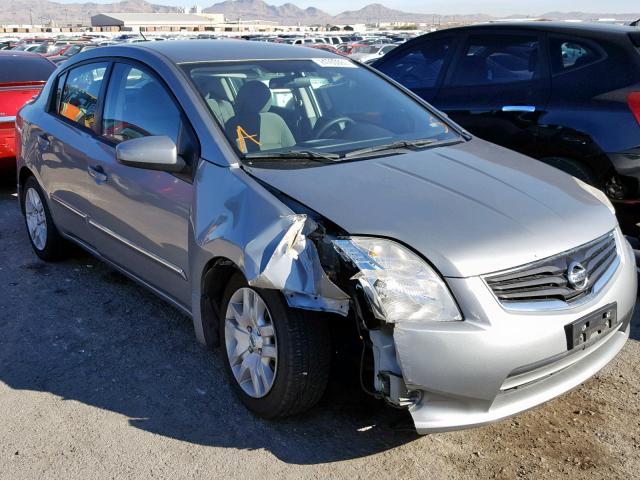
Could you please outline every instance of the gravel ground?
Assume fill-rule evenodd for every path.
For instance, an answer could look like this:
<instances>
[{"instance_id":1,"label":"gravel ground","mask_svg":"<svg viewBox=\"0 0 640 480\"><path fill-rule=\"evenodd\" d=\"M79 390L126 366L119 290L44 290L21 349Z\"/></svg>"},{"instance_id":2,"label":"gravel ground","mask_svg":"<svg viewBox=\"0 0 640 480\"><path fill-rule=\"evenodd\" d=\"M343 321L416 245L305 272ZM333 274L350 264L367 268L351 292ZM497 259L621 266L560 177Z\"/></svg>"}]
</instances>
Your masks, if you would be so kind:
<instances>
[{"instance_id":1,"label":"gravel ground","mask_svg":"<svg viewBox=\"0 0 640 480\"><path fill-rule=\"evenodd\" d=\"M640 317L635 315L631 339L619 356L604 370L580 388L548 404L510 420L480 429L419 437L411 431L409 415L368 399L342 380L334 380L322 404L303 417L274 422L258 420L239 405L226 382L218 356L195 343L189 319L132 282L87 255L56 264L43 264L31 251L12 187L0 187L0 454L0 479L47 479L264 477L271 478L565 478L640 479Z\"/></svg>"}]
</instances>

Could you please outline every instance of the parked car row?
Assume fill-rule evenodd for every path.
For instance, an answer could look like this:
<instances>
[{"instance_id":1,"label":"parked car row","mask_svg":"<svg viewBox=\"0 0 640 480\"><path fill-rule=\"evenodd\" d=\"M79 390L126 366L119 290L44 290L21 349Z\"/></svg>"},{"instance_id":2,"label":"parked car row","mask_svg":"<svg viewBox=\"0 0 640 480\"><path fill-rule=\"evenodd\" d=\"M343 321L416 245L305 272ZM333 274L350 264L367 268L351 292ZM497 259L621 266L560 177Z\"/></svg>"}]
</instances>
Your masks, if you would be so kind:
<instances>
[{"instance_id":1,"label":"parked car row","mask_svg":"<svg viewBox=\"0 0 640 480\"><path fill-rule=\"evenodd\" d=\"M97 48L72 57L52 75L38 97L20 110L16 122L19 196L29 240L37 256L48 261L69 254L68 241L81 246L191 316L198 341L219 348L226 374L241 403L260 416L272 418L305 412L321 399L331 370L356 362L359 382L368 393L410 413L419 433L465 428L500 420L549 400L579 385L611 361L626 343L637 295L636 263L632 249L620 230L612 203L602 191L548 165L476 137L416 95L373 68L323 50L261 42L202 40L124 43ZM604 79L606 89L577 82L573 90L587 89L609 108L580 111L594 125L603 115L623 132L610 131L610 145L638 131L626 91L608 93L611 86L624 84L636 70L632 35L606 32L593 38L584 30L579 42L566 32L541 30L509 31L479 28L427 36L394 49L375 66L400 82L431 82L435 100L451 79L460 105L475 99L500 105L495 116L501 137L522 135L519 130L507 130L509 114L526 123L542 108L560 119L576 108L568 92L565 103L553 96L553 65L565 67L568 75L594 66L589 51L603 56L594 64L623 79ZM536 123L538 148L550 149L558 139ZM560 42L559 63L550 61L546 42L557 35ZM538 83L545 86L546 102L536 104ZM476 82L487 89L478 94L467 82ZM487 121L480 108L474 114Z\"/></svg>"}]
</instances>

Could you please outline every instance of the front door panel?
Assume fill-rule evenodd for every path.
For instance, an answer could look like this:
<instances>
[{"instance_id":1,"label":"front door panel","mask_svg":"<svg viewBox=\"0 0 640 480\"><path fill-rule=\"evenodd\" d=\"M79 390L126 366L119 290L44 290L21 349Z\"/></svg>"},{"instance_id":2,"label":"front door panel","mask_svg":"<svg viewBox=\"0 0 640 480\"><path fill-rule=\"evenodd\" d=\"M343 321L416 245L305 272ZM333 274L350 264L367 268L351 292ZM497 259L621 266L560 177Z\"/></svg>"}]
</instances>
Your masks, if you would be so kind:
<instances>
[{"instance_id":1,"label":"front door panel","mask_svg":"<svg viewBox=\"0 0 640 480\"><path fill-rule=\"evenodd\" d=\"M91 238L102 255L184 304L189 305L190 293L188 282L188 259L187 255L189 219L192 191L192 185L166 172L134 168L118 164L115 159L115 149L107 144L101 144L99 153L91 167L100 171L101 176L93 179L93 200L90 212Z\"/></svg>"}]
</instances>

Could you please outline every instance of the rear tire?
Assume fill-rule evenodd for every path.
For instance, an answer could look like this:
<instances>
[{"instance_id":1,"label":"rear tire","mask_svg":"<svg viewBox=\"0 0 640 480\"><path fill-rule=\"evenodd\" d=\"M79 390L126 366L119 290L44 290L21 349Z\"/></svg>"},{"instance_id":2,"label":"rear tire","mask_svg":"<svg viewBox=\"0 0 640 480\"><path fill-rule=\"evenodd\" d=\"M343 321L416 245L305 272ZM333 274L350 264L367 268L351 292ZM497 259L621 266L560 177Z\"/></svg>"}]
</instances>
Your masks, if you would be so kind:
<instances>
[{"instance_id":1,"label":"rear tire","mask_svg":"<svg viewBox=\"0 0 640 480\"><path fill-rule=\"evenodd\" d=\"M46 201L46 197L43 192L36 179L32 176L26 180L22 189L22 204L24 213L25 223L30 242L34 251L42 260L49 261L57 260L66 257L69 253L71 245L60 235L53 221Z\"/></svg>"},{"instance_id":2,"label":"rear tire","mask_svg":"<svg viewBox=\"0 0 640 480\"><path fill-rule=\"evenodd\" d=\"M573 159L561 157L552 157L543 159L542 162L559 169L597 188L601 188L601 186L598 178L591 168L583 163Z\"/></svg>"},{"instance_id":3,"label":"rear tire","mask_svg":"<svg viewBox=\"0 0 640 480\"><path fill-rule=\"evenodd\" d=\"M221 307L221 355L229 381L241 402L250 410L260 417L267 418L285 417L303 412L316 404L325 392L329 376L331 352L329 327L328 320L315 313L289 307L280 292L249 287L243 276L239 272L231 277L223 296ZM258 372L254 384L254 376L247 373L253 364ZM263 312L254 315L257 321L249 321L253 309Z\"/></svg>"}]
</instances>

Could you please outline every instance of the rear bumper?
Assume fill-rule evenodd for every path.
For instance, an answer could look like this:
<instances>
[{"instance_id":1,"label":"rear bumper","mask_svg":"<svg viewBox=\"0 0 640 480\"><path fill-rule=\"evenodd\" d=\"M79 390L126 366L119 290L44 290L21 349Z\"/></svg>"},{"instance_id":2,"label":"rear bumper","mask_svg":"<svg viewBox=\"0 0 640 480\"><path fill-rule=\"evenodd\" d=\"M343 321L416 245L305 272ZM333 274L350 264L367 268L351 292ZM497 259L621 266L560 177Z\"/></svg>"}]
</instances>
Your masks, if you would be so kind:
<instances>
[{"instance_id":1,"label":"rear bumper","mask_svg":"<svg viewBox=\"0 0 640 480\"><path fill-rule=\"evenodd\" d=\"M407 388L421 392L421 400L409 409L420 434L479 426L511 416L539 405L575 387L593 375L615 357L629 336L629 327L636 301L637 289L636 266L631 248L618 232L620 262L614 275L596 297L581 305L559 311L507 311L500 305L484 282L479 278L447 279L466 318L460 322L436 322L430 325L395 325L394 335L398 362ZM585 348L568 351L565 326L612 303L617 303L619 326Z\"/></svg>"},{"instance_id":2,"label":"rear bumper","mask_svg":"<svg viewBox=\"0 0 640 480\"><path fill-rule=\"evenodd\" d=\"M0 117L0 166L8 166L15 165L15 117Z\"/></svg>"}]
</instances>

